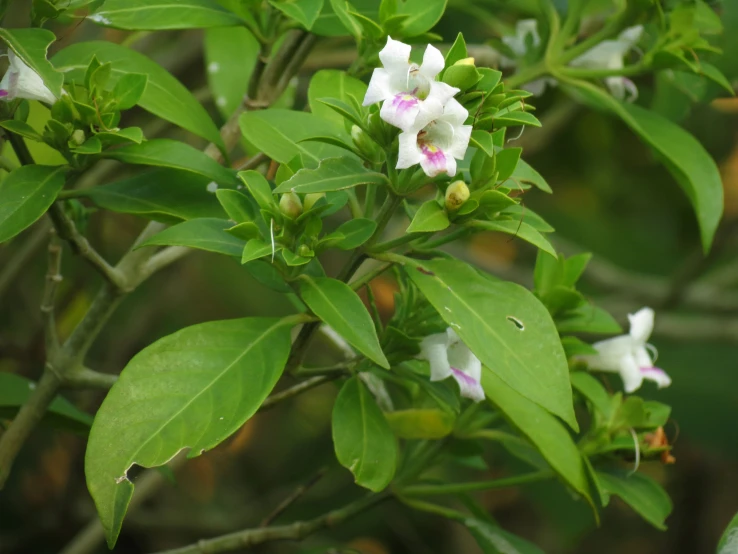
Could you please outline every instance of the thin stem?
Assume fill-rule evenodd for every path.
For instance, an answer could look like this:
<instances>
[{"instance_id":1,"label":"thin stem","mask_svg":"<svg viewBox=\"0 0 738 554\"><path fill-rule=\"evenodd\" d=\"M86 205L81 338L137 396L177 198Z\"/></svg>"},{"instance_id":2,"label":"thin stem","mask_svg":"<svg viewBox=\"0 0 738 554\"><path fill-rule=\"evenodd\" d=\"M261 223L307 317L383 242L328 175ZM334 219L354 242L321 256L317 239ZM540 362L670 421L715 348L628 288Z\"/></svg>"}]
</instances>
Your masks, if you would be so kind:
<instances>
[{"instance_id":1,"label":"thin stem","mask_svg":"<svg viewBox=\"0 0 738 554\"><path fill-rule=\"evenodd\" d=\"M322 375L316 376L305 380L281 392L269 396L262 404L259 409L260 412L271 408L283 401L296 396L306 391L314 388L318 386L336 379L342 374L335 372L334 374Z\"/></svg>"},{"instance_id":2,"label":"thin stem","mask_svg":"<svg viewBox=\"0 0 738 554\"><path fill-rule=\"evenodd\" d=\"M615 35L621 28L623 24L623 14L609 20L600 30L576 45L559 55L557 59L558 63L564 65L568 63L591 49L603 41L608 39Z\"/></svg>"},{"instance_id":3,"label":"thin stem","mask_svg":"<svg viewBox=\"0 0 738 554\"><path fill-rule=\"evenodd\" d=\"M242 550L252 546L278 540L300 540L324 528L332 528L342 523L356 515L387 499L389 495L385 492L360 499L341 508L327 513L311 520L298 521L288 525L249 529L210 539L201 540L194 544L181 548L164 551L156 554L212 554Z\"/></svg>"},{"instance_id":4,"label":"thin stem","mask_svg":"<svg viewBox=\"0 0 738 554\"><path fill-rule=\"evenodd\" d=\"M368 184L365 191L364 208L364 217L367 218L372 219L373 217L376 200L377 192L377 184Z\"/></svg>"},{"instance_id":5,"label":"thin stem","mask_svg":"<svg viewBox=\"0 0 738 554\"><path fill-rule=\"evenodd\" d=\"M353 366L356 360L352 360L352 361L329 366L313 367L301 367L293 373L297 377L303 377L321 375L342 375L352 366Z\"/></svg>"},{"instance_id":6,"label":"thin stem","mask_svg":"<svg viewBox=\"0 0 738 554\"><path fill-rule=\"evenodd\" d=\"M401 494L396 494L397 499L408 506L417 510L441 516L448 519L463 521L467 516L461 512L442 506L428 502L418 500L405 497Z\"/></svg>"},{"instance_id":7,"label":"thin stem","mask_svg":"<svg viewBox=\"0 0 738 554\"><path fill-rule=\"evenodd\" d=\"M63 386L70 388L82 388L109 389L117 382L118 376L114 374L101 373L85 367L82 367L71 372L65 376Z\"/></svg>"},{"instance_id":8,"label":"thin stem","mask_svg":"<svg viewBox=\"0 0 738 554\"><path fill-rule=\"evenodd\" d=\"M412 233L407 233L395 238L378 244L372 247L368 254L370 254L387 251L419 239L423 238L423 236Z\"/></svg>"},{"instance_id":9,"label":"thin stem","mask_svg":"<svg viewBox=\"0 0 738 554\"><path fill-rule=\"evenodd\" d=\"M468 492L490 490L511 487L544 480L551 478L554 474L552 470L547 469L507 478L484 481L465 483L459 483L435 485L414 485L405 487L399 490L401 495L412 496L417 495L424 496L437 495L456 494Z\"/></svg>"},{"instance_id":10,"label":"thin stem","mask_svg":"<svg viewBox=\"0 0 738 554\"><path fill-rule=\"evenodd\" d=\"M355 190L351 189L348 189L348 203L349 209L351 213L352 218L356 219L364 217L364 213L358 200Z\"/></svg>"},{"instance_id":11,"label":"thin stem","mask_svg":"<svg viewBox=\"0 0 738 554\"><path fill-rule=\"evenodd\" d=\"M278 517L282 514L306 493L316 484L320 481L327 471L325 468L321 468L309 481L299 486L287 497L267 516L263 519L260 525L261 529L267 527Z\"/></svg>"},{"instance_id":12,"label":"thin stem","mask_svg":"<svg viewBox=\"0 0 738 554\"><path fill-rule=\"evenodd\" d=\"M8 172L12 172L19 167L15 162L4 156L0 155L0 168Z\"/></svg>"},{"instance_id":13,"label":"thin stem","mask_svg":"<svg viewBox=\"0 0 738 554\"><path fill-rule=\"evenodd\" d=\"M394 264L391 262L385 262L377 265L377 266L363 274L355 280L349 283L352 289L358 290L362 287L367 284L390 268Z\"/></svg>"},{"instance_id":14,"label":"thin stem","mask_svg":"<svg viewBox=\"0 0 738 554\"><path fill-rule=\"evenodd\" d=\"M46 351L48 357L58 349L59 344L56 327L55 313L55 301L58 284L62 281L61 268L61 261L62 249L55 232L51 230L51 238L48 249L48 268L42 302L40 309L42 313L44 321Z\"/></svg>"},{"instance_id":15,"label":"thin stem","mask_svg":"<svg viewBox=\"0 0 738 554\"><path fill-rule=\"evenodd\" d=\"M0 267L0 299L10 285L14 282L18 274L26 264L33 256L47 238L52 225L48 219L41 219L22 244L13 253L9 260L5 261Z\"/></svg>"},{"instance_id":16,"label":"thin stem","mask_svg":"<svg viewBox=\"0 0 738 554\"><path fill-rule=\"evenodd\" d=\"M514 89L545 75L548 71L545 61L541 61L510 76L505 82L505 87L507 90Z\"/></svg>"},{"instance_id":17,"label":"thin stem","mask_svg":"<svg viewBox=\"0 0 738 554\"><path fill-rule=\"evenodd\" d=\"M648 70L649 66L644 63L636 63L616 70L610 69L589 69L563 66L558 68L557 72L562 75L569 77L585 79L590 79L603 78L617 76L631 76L640 74Z\"/></svg>"}]
</instances>

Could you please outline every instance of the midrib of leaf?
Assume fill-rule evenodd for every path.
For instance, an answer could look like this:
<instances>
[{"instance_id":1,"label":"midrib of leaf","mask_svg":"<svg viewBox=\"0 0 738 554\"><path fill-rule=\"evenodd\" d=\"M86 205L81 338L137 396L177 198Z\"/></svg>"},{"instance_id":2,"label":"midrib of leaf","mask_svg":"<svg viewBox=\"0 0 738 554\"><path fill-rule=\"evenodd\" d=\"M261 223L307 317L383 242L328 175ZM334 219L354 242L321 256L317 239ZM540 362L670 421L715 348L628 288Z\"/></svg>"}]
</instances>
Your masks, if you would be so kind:
<instances>
[{"instance_id":1,"label":"midrib of leaf","mask_svg":"<svg viewBox=\"0 0 738 554\"><path fill-rule=\"evenodd\" d=\"M38 187L31 192L25 199L21 199L16 205L16 208L12 211L9 214L5 221L18 212L28 202L37 195L40 190L64 168L61 167L56 170L47 176L47 178L43 180L38 183ZM26 180L25 183L29 183L29 180Z\"/></svg>"},{"instance_id":2,"label":"midrib of leaf","mask_svg":"<svg viewBox=\"0 0 738 554\"><path fill-rule=\"evenodd\" d=\"M131 463L135 463L135 459L144 447L166 427L175 419L181 415L191 404L207 391L237 363L245 356L260 342L269 334L279 327L286 324L282 319L267 329L260 335L236 358L222 371L209 382L207 386L190 399L182 408L173 414L156 429L145 442L141 444L137 450L130 456L125 465L128 467ZM193 444L197 444L197 440Z\"/></svg>"}]
</instances>

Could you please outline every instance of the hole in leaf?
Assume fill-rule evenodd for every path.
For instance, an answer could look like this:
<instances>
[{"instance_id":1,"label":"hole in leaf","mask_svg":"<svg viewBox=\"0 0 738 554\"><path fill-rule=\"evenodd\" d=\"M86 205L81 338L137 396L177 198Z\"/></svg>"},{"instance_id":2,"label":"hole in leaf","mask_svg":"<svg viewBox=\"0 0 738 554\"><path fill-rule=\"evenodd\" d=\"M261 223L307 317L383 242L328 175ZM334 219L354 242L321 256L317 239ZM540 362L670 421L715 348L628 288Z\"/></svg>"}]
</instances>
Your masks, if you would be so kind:
<instances>
[{"instance_id":1,"label":"hole in leaf","mask_svg":"<svg viewBox=\"0 0 738 554\"><path fill-rule=\"evenodd\" d=\"M517 318L513 316L507 316L506 319L515 325L515 326L518 330L522 331L526 328L525 327L522 321L521 321Z\"/></svg>"}]
</instances>

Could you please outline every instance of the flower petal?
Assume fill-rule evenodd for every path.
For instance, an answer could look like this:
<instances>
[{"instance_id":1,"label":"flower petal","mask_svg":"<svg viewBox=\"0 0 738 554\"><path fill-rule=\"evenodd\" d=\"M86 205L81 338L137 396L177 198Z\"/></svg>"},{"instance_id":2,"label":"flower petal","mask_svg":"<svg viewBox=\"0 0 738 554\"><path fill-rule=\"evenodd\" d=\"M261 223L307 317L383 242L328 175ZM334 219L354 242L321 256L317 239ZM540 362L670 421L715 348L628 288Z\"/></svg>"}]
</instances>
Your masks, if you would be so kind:
<instances>
[{"instance_id":1,"label":"flower petal","mask_svg":"<svg viewBox=\"0 0 738 554\"><path fill-rule=\"evenodd\" d=\"M626 393L632 393L641 387L644 375L636 362L635 358L630 354L622 357L620 361L620 375L624 385L624 389Z\"/></svg>"},{"instance_id":2,"label":"flower petal","mask_svg":"<svg viewBox=\"0 0 738 554\"><path fill-rule=\"evenodd\" d=\"M454 97L461 90L445 83L437 81L431 81L430 86L430 90L426 102L432 98L439 102L442 107Z\"/></svg>"},{"instance_id":3,"label":"flower petal","mask_svg":"<svg viewBox=\"0 0 738 554\"><path fill-rule=\"evenodd\" d=\"M399 144L398 160L396 165L396 169L404 169L420 163L421 162L422 156L417 144L417 132L408 131L401 133L398 138Z\"/></svg>"},{"instance_id":4,"label":"flower petal","mask_svg":"<svg viewBox=\"0 0 738 554\"><path fill-rule=\"evenodd\" d=\"M583 355L578 358L586 362L591 369L609 372L620 372L620 361L623 356L630 355L634 349L633 338L629 335L622 335L606 340L597 342L592 345L599 353L595 355Z\"/></svg>"},{"instance_id":5,"label":"flower petal","mask_svg":"<svg viewBox=\"0 0 738 554\"><path fill-rule=\"evenodd\" d=\"M452 375L452 372L448 358L448 337L446 333L437 333L439 334L430 335L424 338L420 343L421 352L418 357L427 360L430 365L431 381L437 381L442 380Z\"/></svg>"},{"instance_id":6,"label":"flower petal","mask_svg":"<svg viewBox=\"0 0 738 554\"><path fill-rule=\"evenodd\" d=\"M455 128L455 132L448 150L448 154L454 158L461 160L464 159L469 143L473 127L469 125L463 125Z\"/></svg>"},{"instance_id":7,"label":"flower petal","mask_svg":"<svg viewBox=\"0 0 738 554\"><path fill-rule=\"evenodd\" d=\"M654 312L650 307L645 307L634 314L629 314L628 317L630 324L630 329L629 333L635 342L641 344L645 344L652 333L654 322Z\"/></svg>"},{"instance_id":8,"label":"flower petal","mask_svg":"<svg viewBox=\"0 0 738 554\"><path fill-rule=\"evenodd\" d=\"M645 379L652 381L656 383L659 389L667 387L671 385L672 381L666 372L659 368L655 367L641 367L640 370L643 377Z\"/></svg>"},{"instance_id":9,"label":"flower petal","mask_svg":"<svg viewBox=\"0 0 738 554\"><path fill-rule=\"evenodd\" d=\"M472 399L473 401L478 402L485 400L485 393L478 379L475 379L471 376L453 367L451 369L453 378L455 379L459 386L461 396Z\"/></svg>"},{"instance_id":10,"label":"flower petal","mask_svg":"<svg viewBox=\"0 0 738 554\"><path fill-rule=\"evenodd\" d=\"M441 52L433 46L429 44L426 49L424 54L423 61L419 69L420 73L430 80L433 80L443 69L445 65L445 61Z\"/></svg>"},{"instance_id":11,"label":"flower petal","mask_svg":"<svg viewBox=\"0 0 738 554\"><path fill-rule=\"evenodd\" d=\"M420 164L427 176L434 177L442 173L447 173L451 176L456 175L456 162L454 158L446 153L442 149L432 145L423 145L420 149L421 157Z\"/></svg>"},{"instance_id":12,"label":"flower petal","mask_svg":"<svg viewBox=\"0 0 738 554\"><path fill-rule=\"evenodd\" d=\"M421 102L416 96L406 93L400 93L384 101L380 111L380 115L383 120L404 131L408 130L413 126L420 111L420 106Z\"/></svg>"},{"instance_id":13,"label":"flower petal","mask_svg":"<svg viewBox=\"0 0 738 554\"><path fill-rule=\"evenodd\" d=\"M390 98L399 91L393 89L389 72L381 68L377 68L373 72L365 97L363 101L363 106L367 106Z\"/></svg>"},{"instance_id":14,"label":"flower petal","mask_svg":"<svg viewBox=\"0 0 738 554\"><path fill-rule=\"evenodd\" d=\"M411 52L411 46L395 40L388 36L387 42L385 46L379 53L379 57L385 69L392 73L397 72L402 74L404 79L407 73L409 65L409 60Z\"/></svg>"},{"instance_id":15,"label":"flower petal","mask_svg":"<svg viewBox=\"0 0 738 554\"><path fill-rule=\"evenodd\" d=\"M644 30L644 27L641 25L636 25L626 29L620 33L617 40L622 43L628 45L627 51L634 47L640 40Z\"/></svg>"},{"instance_id":16,"label":"flower petal","mask_svg":"<svg viewBox=\"0 0 738 554\"><path fill-rule=\"evenodd\" d=\"M443 119L454 126L461 126L465 122L469 115L469 113L456 99L450 98L445 104L443 110Z\"/></svg>"}]
</instances>

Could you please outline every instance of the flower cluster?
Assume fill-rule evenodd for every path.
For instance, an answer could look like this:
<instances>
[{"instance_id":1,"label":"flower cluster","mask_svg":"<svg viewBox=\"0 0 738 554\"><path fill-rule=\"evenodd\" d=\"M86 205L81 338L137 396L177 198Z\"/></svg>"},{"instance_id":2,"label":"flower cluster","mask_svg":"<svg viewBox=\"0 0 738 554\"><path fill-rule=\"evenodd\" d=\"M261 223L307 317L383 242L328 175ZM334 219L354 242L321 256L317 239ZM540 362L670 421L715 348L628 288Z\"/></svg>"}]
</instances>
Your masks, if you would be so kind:
<instances>
[{"instance_id":1,"label":"flower cluster","mask_svg":"<svg viewBox=\"0 0 738 554\"><path fill-rule=\"evenodd\" d=\"M460 90L436 79L446 63L440 51L431 45L427 46L421 66L410 62L411 46L388 37L387 43L379 55L383 67L374 70L363 104L367 106L382 101L380 113L382 119L400 129L398 158L396 168L403 169L418 164L430 178L443 173L453 176L457 173L456 160L463 159L471 136L472 126L463 124L470 114L454 97Z\"/></svg>"},{"instance_id":2,"label":"flower cluster","mask_svg":"<svg viewBox=\"0 0 738 554\"><path fill-rule=\"evenodd\" d=\"M41 101L49 104L53 104L57 101L56 97L44 83L41 77L32 69L27 65L10 49L8 55L10 66L0 82L0 100L7 101L15 100L16 98Z\"/></svg>"}]
</instances>

